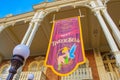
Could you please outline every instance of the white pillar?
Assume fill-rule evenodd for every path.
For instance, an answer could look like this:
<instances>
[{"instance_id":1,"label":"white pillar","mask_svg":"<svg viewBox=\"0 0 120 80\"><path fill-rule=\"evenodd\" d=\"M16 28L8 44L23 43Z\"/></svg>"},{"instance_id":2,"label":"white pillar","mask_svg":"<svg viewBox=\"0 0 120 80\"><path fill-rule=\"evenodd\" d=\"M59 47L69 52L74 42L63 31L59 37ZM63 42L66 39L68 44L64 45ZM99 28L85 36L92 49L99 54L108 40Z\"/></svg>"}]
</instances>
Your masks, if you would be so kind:
<instances>
[{"instance_id":1,"label":"white pillar","mask_svg":"<svg viewBox=\"0 0 120 80\"><path fill-rule=\"evenodd\" d=\"M101 0L97 0L97 2L100 7L105 7L101 9L101 11L106 20L110 26L111 29L114 35L114 37L120 49L120 32L116 25L113 21L108 12L107 11L106 7L104 6Z\"/></svg>"},{"instance_id":2,"label":"white pillar","mask_svg":"<svg viewBox=\"0 0 120 80\"><path fill-rule=\"evenodd\" d=\"M107 27L107 26L104 21L101 15L99 10L94 10L95 15L97 18L99 22L104 33L110 47L113 53L114 52L119 51L117 47L116 43L115 43L113 38ZM94 9L96 6L95 2L93 1L91 1L90 4Z\"/></svg>"},{"instance_id":3,"label":"white pillar","mask_svg":"<svg viewBox=\"0 0 120 80\"><path fill-rule=\"evenodd\" d=\"M30 34L28 39L26 43L26 45L30 47L31 44L35 34L38 29L39 26L37 21L36 23L35 21L34 25L33 30L32 28L31 34Z\"/></svg>"},{"instance_id":4,"label":"white pillar","mask_svg":"<svg viewBox=\"0 0 120 80\"><path fill-rule=\"evenodd\" d=\"M41 11L38 15L38 19L35 20L35 23L32 31L30 35L26 44L26 45L30 47L30 46L35 35L37 30L38 30L38 26L39 27L42 20L45 14L45 12Z\"/></svg>"},{"instance_id":5,"label":"white pillar","mask_svg":"<svg viewBox=\"0 0 120 80\"><path fill-rule=\"evenodd\" d=\"M46 12L40 11L42 12L37 12L32 19L28 29L21 43L21 44L25 44L25 45L30 47L31 44L36 32L37 31L40 24L40 23L44 17L45 13ZM22 69L24 65L21 67L20 67L16 75L16 80L18 80L20 76L20 74L22 71Z\"/></svg>"},{"instance_id":6,"label":"white pillar","mask_svg":"<svg viewBox=\"0 0 120 80\"><path fill-rule=\"evenodd\" d=\"M30 46L35 35L37 30L38 30L38 28L42 20L45 15L45 13L46 12L42 11L38 14L38 19L35 20L35 23L32 31L26 44L26 45L30 47Z\"/></svg>"},{"instance_id":7,"label":"white pillar","mask_svg":"<svg viewBox=\"0 0 120 80\"><path fill-rule=\"evenodd\" d=\"M114 55L116 60L116 63L119 67L120 65L120 52L112 36L107 27L107 26L104 21L101 15L99 10L97 9L96 11L95 8L97 7L94 1L91 1L90 4L93 9L94 7L94 11L95 15L97 18L99 22L104 33L110 47Z\"/></svg>"},{"instance_id":8,"label":"white pillar","mask_svg":"<svg viewBox=\"0 0 120 80\"><path fill-rule=\"evenodd\" d=\"M35 20L33 19L37 18L39 12L36 12L31 21L28 28L27 32L26 32L24 37L21 43L22 44L26 44L27 41L29 36L32 31L33 25L34 27L32 20Z\"/></svg>"},{"instance_id":9,"label":"white pillar","mask_svg":"<svg viewBox=\"0 0 120 80\"><path fill-rule=\"evenodd\" d=\"M34 23L29 23L29 26L26 33L25 34L23 39L21 43L21 44L25 44L26 43L29 36L32 30L33 24Z\"/></svg>"},{"instance_id":10,"label":"white pillar","mask_svg":"<svg viewBox=\"0 0 120 80\"><path fill-rule=\"evenodd\" d=\"M111 29L115 37L114 37L120 49L120 32L115 24L109 15L106 9L103 9L102 12L105 18L110 26Z\"/></svg>"}]
</instances>

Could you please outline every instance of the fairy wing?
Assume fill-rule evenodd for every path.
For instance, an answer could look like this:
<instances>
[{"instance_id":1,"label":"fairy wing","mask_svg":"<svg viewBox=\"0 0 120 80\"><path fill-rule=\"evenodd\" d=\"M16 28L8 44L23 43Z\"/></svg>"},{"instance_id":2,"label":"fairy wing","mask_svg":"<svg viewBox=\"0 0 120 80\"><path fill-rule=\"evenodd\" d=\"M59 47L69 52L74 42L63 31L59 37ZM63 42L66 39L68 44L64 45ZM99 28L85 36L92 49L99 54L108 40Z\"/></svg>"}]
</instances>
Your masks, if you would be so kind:
<instances>
[{"instance_id":1,"label":"fairy wing","mask_svg":"<svg viewBox=\"0 0 120 80\"><path fill-rule=\"evenodd\" d=\"M75 54L74 54L77 46L75 45L77 44L73 44L69 52L69 56L72 60L73 59L75 58Z\"/></svg>"}]
</instances>

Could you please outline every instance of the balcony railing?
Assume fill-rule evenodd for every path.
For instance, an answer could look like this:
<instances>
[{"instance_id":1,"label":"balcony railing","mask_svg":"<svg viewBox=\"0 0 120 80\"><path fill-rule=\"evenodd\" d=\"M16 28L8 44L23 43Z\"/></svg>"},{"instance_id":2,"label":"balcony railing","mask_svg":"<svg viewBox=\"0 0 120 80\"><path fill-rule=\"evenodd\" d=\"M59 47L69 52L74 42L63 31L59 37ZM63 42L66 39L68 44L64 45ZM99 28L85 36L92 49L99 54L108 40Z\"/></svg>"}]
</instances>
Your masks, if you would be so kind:
<instances>
[{"instance_id":1,"label":"balcony railing","mask_svg":"<svg viewBox=\"0 0 120 80\"><path fill-rule=\"evenodd\" d=\"M70 76L61 77L61 80L93 80L91 68L81 68L77 69L74 73L73 71L73 74L69 75Z\"/></svg>"},{"instance_id":2,"label":"balcony railing","mask_svg":"<svg viewBox=\"0 0 120 80\"><path fill-rule=\"evenodd\" d=\"M32 74L30 73L34 74L34 80L46 80L46 76L43 72L39 71L35 71L37 72L22 72L20 76L20 79L18 80L27 80L27 78L28 74Z\"/></svg>"},{"instance_id":3,"label":"balcony railing","mask_svg":"<svg viewBox=\"0 0 120 80\"><path fill-rule=\"evenodd\" d=\"M115 72L107 72L108 79L111 80L120 80L120 77L117 76Z\"/></svg>"},{"instance_id":4,"label":"balcony railing","mask_svg":"<svg viewBox=\"0 0 120 80\"><path fill-rule=\"evenodd\" d=\"M34 72L21 72L19 80L29 80L27 78L29 73L30 75L31 73L34 74L34 80L46 80L47 79L46 75L42 72L41 71L38 71ZM8 75L9 74L0 74L0 78L3 80L7 80L6 79ZM15 78L12 80L17 80Z\"/></svg>"},{"instance_id":5,"label":"balcony railing","mask_svg":"<svg viewBox=\"0 0 120 80\"><path fill-rule=\"evenodd\" d=\"M6 80L6 79L8 75L7 73L5 74L0 74L0 80Z\"/></svg>"}]
</instances>

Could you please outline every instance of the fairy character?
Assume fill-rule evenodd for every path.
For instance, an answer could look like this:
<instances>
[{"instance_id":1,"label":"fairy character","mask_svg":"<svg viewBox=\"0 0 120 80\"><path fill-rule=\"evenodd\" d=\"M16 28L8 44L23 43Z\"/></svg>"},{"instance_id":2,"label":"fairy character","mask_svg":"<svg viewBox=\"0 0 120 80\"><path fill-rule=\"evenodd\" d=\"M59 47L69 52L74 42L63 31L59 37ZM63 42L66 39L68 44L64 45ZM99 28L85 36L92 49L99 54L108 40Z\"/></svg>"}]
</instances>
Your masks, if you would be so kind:
<instances>
[{"instance_id":1,"label":"fairy character","mask_svg":"<svg viewBox=\"0 0 120 80\"><path fill-rule=\"evenodd\" d=\"M62 55L58 56L57 60L58 62L58 70L62 70L61 69L62 64L68 64L69 63L69 59L74 59L75 58L75 54L74 54L77 46L75 45L77 44L73 44L71 48L70 47L70 51L68 47L64 47L62 50Z\"/></svg>"}]
</instances>

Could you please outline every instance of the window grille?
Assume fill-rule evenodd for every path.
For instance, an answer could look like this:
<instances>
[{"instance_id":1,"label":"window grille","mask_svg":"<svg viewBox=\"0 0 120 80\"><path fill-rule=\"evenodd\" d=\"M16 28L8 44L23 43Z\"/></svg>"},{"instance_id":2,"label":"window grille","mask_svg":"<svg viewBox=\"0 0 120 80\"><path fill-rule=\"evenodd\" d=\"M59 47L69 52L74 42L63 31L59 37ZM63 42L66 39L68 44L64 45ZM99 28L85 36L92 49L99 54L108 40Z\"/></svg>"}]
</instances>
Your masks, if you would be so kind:
<instances>
[{"instance_id":1,"label":"window grille","mask_svg":"<svg viewBox=\"0 0 120 80\"><path fill-rule=\"evenodd\" d=\"M119 80L120 78L120 73L118 67L116 66L115 59L113 55L114 54L108 53L106 53L102 55L103 62L105 67L106 73L107 71L107 75L109 79L110 80Z\"/></svg>"}]
</instances>

